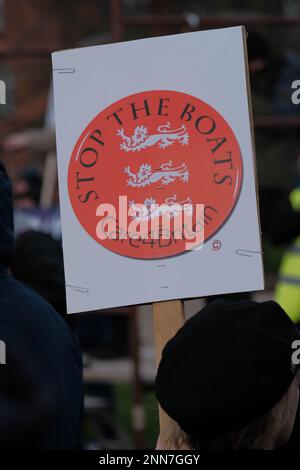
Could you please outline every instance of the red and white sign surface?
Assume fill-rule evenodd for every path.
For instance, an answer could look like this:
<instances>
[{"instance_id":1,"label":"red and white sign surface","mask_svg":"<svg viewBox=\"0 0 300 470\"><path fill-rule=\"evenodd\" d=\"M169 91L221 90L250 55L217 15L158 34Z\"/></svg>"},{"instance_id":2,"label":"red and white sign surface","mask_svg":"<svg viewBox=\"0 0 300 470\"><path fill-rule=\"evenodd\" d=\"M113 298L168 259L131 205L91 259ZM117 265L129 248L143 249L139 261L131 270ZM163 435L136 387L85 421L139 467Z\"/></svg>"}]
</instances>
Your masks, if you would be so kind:
<instances>
[{"instance_id":1,"label":"red and white sign surface","mask_svg":"<svg viewBox=\"0 0 300 470\"><path fill-rule=\"evenodd\" d=\"M223 117L214 109L206 103L197 98L184 93L165 90L157 90L134 94L117 101L98 114L83 131L74 148L70 161L68 179L69 196L76 217L86 231L95 241L111 251L126 256L143 259L162 258L186 252L186 241L177 239L172 236L164 240L160 237L152 239L150 230L144 238L118 237L99 238L97 228L102 226L96 211L100 202L104 201L118 208L120 195L127 196L129 207L138 204L182 204L205 204L203 225L204 241L208 240L228 219L238 199L242 182L242 157L238 142L232 130ZM120 214L117 218L118 233L127 231L120 224ZM126 228L134 217L127 214L125 223Z\"/></svg>"},{"instance_id":2,"label":"red and white sign surface","mask_svg":"<svg viewBox=\"0 0 300 470\"><path fill-rule=\"evenodd\" d=\"M59 179L68 311L73 312L178 298L198 297L218 293L263 289L262 264L255 189L255 183L242 28L228 28L223 30L193 33L60 52L53 54L54 84L59 171ZM187 250L186 237L176 237L172 223L188 214L191 218L191 229L202 232L202 250ZM149 224L165 211L171 222L169 236L163 237L160 227L158 236L154 237ZM131 237L130 226L142 226L146 229ZM196 205L203 205L203 211L197 219ZM136 66L129 66L138 57Z\"/></svg>"}]
</instances>

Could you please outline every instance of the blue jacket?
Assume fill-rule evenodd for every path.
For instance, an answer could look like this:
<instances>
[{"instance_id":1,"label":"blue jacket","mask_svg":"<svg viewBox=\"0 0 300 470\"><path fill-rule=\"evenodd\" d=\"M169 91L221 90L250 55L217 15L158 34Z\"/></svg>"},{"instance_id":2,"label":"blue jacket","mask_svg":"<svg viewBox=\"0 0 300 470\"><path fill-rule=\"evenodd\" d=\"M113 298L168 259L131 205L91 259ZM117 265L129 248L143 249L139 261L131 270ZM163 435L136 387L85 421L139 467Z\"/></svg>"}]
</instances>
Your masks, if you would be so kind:
<instances>
[{"instance_id":1,"label":"blue jacket","mask_svg":"<svg viewBox=\"0 0 300 470\"><path fill-rule=\"evenodd\" d=\"M0 448L70 449L78 446L83 395L81 354L79 346L64 321L48 303L31 290L6 274L4 266L0 264L0 340L6 344L6 364L0 364Z\"/></svg>"},{"instance_id":2,"label":"blue jacket","mask_svg":"<svg viewBox=\"0 0 300 470\"><path fill-rule=\"evenodd\" d=\"M4 168L0 161L0 347L0 439L0 449L18 448L29 449L70 449L78 447L83 394L81 349L65 322L53 308L40 296L10 276L4 264L11 255L13 248L13 219L11 185Z\"/></svg>"}]
</instances>

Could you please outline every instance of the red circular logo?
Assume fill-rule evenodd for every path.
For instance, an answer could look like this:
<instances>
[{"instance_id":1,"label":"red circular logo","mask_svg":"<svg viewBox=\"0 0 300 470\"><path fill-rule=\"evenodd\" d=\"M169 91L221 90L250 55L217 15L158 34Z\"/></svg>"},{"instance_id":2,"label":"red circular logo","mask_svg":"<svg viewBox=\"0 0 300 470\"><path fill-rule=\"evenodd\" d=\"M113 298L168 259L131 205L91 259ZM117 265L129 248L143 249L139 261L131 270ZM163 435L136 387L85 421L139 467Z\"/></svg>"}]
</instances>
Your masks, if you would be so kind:
<instances>
[{"instance_id":1,"label":"red circular logo","mask_svg":"<svg viewBox=\"0 0 300 470\"><path fill-rule=\"evenodd\" d=\"M95 241L111 251L129 257L146 259L167 257L185 252L197 238L206 241L216 233L229 217L238 199L242 182L242 157L238 142L232 130L225 120L214 108L197 98L181 92L163 91L141 92L124 98L112 104L100 113L90 122L77 141L71 156L68 175L68 188L70 200L77 219L85 230Z\"/></svg>"}]
</instances>

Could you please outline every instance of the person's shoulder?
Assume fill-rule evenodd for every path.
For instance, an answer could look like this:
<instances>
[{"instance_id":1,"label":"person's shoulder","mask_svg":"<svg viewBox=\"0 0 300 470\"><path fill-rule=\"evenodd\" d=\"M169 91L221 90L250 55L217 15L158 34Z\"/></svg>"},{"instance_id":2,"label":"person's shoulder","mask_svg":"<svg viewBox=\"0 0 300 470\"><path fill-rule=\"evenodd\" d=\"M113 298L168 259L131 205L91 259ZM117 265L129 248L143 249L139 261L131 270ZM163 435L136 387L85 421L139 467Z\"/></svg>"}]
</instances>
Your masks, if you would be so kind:
<instances>
[{"instance_id":1,"label":"person's shoulder","mask_svg":"<svg viewBox=\"0 0 300 470\"><path fill-rule=\"evenodd\" d=\"M48 302L32 289L12 277L0 283L0 329L6 339L10 340L18 338L21 345L25 339L26 347L31 343L39 348L42 356L47 348L53 356L59 356L66 358L72 357L80 370L82 366L81 348L77 339L70 329L66 322L52 306Z\"/></svg>"},{"instance_id":2,"label":"person's shoulder","mask_svg":"<svg viewBox=\"0 0 300 470\"><path fill-rule=\"evenodd\" d=\"M34 322L42 326L56 330L61 334L69 336L69 329L65 322L53 307L49 303L30 287L25 285L13 277L9 277L0 283L0 295L1 299L0 304L0 315L6 315L6 312L9 311L8 319L10 317L12 321L20 320L21 321L26 321L27 324Z\"/></svg>"}]
</instances>

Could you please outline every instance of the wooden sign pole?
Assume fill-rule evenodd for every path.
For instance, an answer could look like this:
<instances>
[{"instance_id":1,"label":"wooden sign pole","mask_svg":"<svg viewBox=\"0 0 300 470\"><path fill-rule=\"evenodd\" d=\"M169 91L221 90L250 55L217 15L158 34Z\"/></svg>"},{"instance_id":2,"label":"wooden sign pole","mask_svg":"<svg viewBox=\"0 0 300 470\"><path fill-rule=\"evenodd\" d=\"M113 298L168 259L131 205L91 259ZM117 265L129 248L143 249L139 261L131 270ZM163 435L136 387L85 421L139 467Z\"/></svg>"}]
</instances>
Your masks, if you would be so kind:
<instances>
[{"instance_id":1,"label":"wooden sign pole","mask_svg":"<svg viewBox=\"0 0 300 470\"><path fill-rule=\"evenodd\" d=\"M183 303L181 300L172 300L174 301L157 302L153 304L153 315L154 327L155 347L156 361L157 367L160 361L162 352L165 345L176 333L183 325L185 321ZM159 407L160 427L159 445L163 449L171 449L172 436L175 434L178 429L178 425Z\"/></svg>"}]
</instances>

